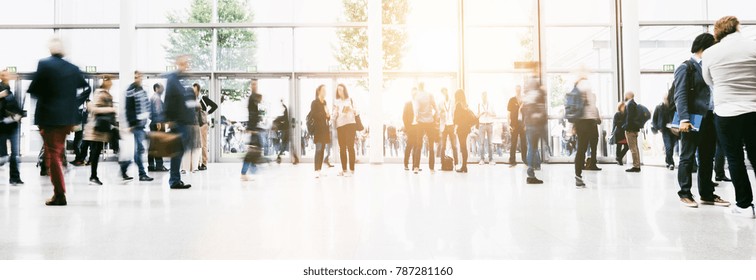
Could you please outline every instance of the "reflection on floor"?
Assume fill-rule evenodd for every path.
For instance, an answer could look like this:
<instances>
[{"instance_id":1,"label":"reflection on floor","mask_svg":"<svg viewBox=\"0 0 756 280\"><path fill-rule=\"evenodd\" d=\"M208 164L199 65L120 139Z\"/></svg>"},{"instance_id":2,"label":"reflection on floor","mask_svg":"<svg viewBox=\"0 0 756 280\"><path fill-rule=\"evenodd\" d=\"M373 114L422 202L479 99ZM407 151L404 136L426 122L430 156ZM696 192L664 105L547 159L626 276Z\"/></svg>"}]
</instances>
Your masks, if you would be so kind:
<instances>
[{"instance_id":1,"label":"reflection on floor","mask_svg":"<svg viewBox=\"0 0 756 280\"><path fill-rule=\"evenodd\" d=\"M255 182L239 182L240 164L210 164L209 170L184 176L194 187L188 190L170 190L167 186L168 173L151 173L157 180L149 183L133 182L126 185L118 183L116 163L101 164L100 177L106 186L87 186L89 167L77 167L67 174L69 207L44 207L43 202L51 193L51 186L46 177L39 177L33 163L21 165L25 186L7 186L8 165L0 169L0 259L749 259L756 258L756 221L730 217L723 213L723 208L707 206L697 209L682 208L677 199L676 173L662 168L645 168L641 174L626 174L620 166L602 165L604 171L584 174L588 189L578 190L574 187L571 165L545 165L539 175L547 183L543 185L525 185L525 168L521 165L511 169L507 165L486 166L470 165L468 174L444 172L413 174L403 171L402 165L358 165L356 176L349 178L336 177L336 168L328 169L329 176L317 180L312 177L312 164L270 166L262 169ZM735 200L731 183L722 183L716 192L725 199Z\"/></svg>"}]
</instances>

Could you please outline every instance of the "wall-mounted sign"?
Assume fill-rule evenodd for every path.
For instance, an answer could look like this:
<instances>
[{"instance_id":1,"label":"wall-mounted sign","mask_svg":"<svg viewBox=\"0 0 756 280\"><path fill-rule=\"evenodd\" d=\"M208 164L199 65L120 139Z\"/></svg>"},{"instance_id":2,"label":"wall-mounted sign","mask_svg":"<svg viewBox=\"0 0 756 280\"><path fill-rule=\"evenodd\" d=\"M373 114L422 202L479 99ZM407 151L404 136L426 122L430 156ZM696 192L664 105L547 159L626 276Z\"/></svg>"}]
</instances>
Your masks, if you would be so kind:
<instances>
[{"instance_id":1,"label":"wall-mounted sign","mask_svg":"<svg viewBox=\"0 0 756 280\"><path fill-rule=\"evenodd\" d=\"M97 67L95 66L86 66L85 68L85 72L90 73L96 73L97 71Z\"/></svg>"},{"instance_id":2,"label":"wall-mounted sign","mask_svg":"<svg viewBox=\"0 0 756 280\"><path fill-rule=\"evenodd\" d=\"M662 70L662 71L667 72L674 72L675 68L675 65L673 64L664 64Z\"/></svg>"},{"instance_id":3,"label":"wall-mounted sign","mask_svg":"<svg viewBox=\"0 0 756 280\"><path fill-rule=\"evenodd\" d=\"M13 66L9 66L6 68L9 73L16 73L17 71L17 67Z\"/></svg>"}]
</instances>

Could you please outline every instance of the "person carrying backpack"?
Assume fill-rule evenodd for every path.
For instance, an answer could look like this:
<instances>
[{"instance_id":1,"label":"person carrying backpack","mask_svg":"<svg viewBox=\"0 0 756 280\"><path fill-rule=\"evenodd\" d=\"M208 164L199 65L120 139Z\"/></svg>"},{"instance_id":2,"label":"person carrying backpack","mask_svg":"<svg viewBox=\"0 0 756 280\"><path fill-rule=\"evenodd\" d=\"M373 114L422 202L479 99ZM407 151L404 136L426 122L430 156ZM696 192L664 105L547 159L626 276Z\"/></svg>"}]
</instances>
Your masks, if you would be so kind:
<instances>
[{"instance_id":1,"label":"person carrying backpack","mask_svg":"<svg viewBox=\"0 0 756 280\"><path fill-rule=\"evenodd\" d=\"M675 168L675 163L673 158L675 145L679 139L667 126L667 124L671 123L675 112L674 101L671 104L666 96L661 104L657 105L653 113L651 130L655 134L661 131L665 149L665 156L666 168L673 171Z\"/></svg>"},{"instance_id":2,"label":"person carrying backpack","mask_svg":"<svg viewBox=\"0 0 756 280\"><path fill-rule=\"evenodd\" d=\"M637 173L641 171L640 164L640 157L638 145L638 135L641 129L649 119L645 117L645 114L648 110L644 107L636 103L634 99L634 92L630 91L625 93L626 111L626 118L623 127L625 130L627 142L632 155L633 167L625 171L630 172Z\"/></svg>"}]
</instances>

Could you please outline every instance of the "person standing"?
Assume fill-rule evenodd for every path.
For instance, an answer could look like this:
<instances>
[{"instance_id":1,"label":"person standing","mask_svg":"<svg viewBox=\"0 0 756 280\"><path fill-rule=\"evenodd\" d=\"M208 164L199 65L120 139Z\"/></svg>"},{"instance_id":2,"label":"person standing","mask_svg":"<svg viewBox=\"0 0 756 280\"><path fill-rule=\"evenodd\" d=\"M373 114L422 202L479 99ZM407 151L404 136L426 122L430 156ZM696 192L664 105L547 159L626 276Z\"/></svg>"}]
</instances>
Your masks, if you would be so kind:
<instances>
[{"instance_id":1,"label":"person standing","mask_svg":"<svg viewBox=\"0 0 756 280\"><path fill-rule=\"evenodd\" d=\"M489 164L495 165L495 161L493 161L492 136L494 119L496 115L493 107L489 101L487 92L483 92L481 96L482 100L478 107L478 115L480 124L479 129L480 133L479 137L480 145L480 160L479 164L481 165L491 163ZM488 154L488 161L485 161L486 150Z\"/></svg>"},{"instance_id":2,"label":"person standing","mask_svg":"<svg viewBox=\"0 0 756 280\"><path fill-rule=\"evenodd\" d=\"M581 77L576 83L572 94L576 94L582 103L582 111L576 118L572 120L577 136L577 152L574 163L576 184L577 188L585 188L585 184L583 180L582 173L585 163L585 158L587 150L590 146L591 152L591 158L596 159L598 139L598 134L597 125L601 123L599 111L596 105L596 97L591 88L590 83L585 77Z\"/></svg>"},{"instance_id":3,"label":"person standing","mask_svg":"<svg viewBox=\"0 0 756 280\"><path fill-rule=\"evenodd\" d=\"M683 63L676 69L674 78L676 110L680 120L680 135L681 139L680 160L680 167L678 171L678 182L680 186L678 194L683 205L694 208L699 206L691 193L692 181L692 163L698 154L698 186L701 203L707 205L730 206L730 203L714 194L714 185L711 179L713 168L713 159L716 146L716 135L713 112L714 108L711 89L704 80L701 65L703 52L715 44L714 36L706 32L696 37L691 48L692 57L687 61ZM700 123L696 122L697 116L702 117ZM694 123L700 127L692 129Z\"/></svg>"},{"instance_id":4,"label":"person standing","mask_svg":"<svg viewBox=\"0 0 756 280\"><path fill-rule=\"evenodd\" d=\"M633 167L625 171L628 172L634 172L636 173L641 171L640 154L638 146L638 135L642 126L639 122L639 117L642 113L638 105L634 99L634 94L631 90L625 93L624 98L626 102L626 118L623 127L625 129L626 137L631 154L632 155Z\"/></svg>"},{"instance_id":5,"label":"person standing","mask_svg":"<svg viewBox=\"0 0 756 280\"><path fill-rule=\"evenodd\" d=\"M134 157L134 163L138 166L139 181L151 181L154 179L149 177L145 171L142 158L145 152L144 142L146 141L146 136L145 127L150 116L151 112L151 104L146 92L142 86L142 74L136 70L134 73L134 82L128 88L126 92L126 104L125 109L126 117L130 131L133 135L135 144ZM125 162L121 164L121 172L125 175L130 162Z\"/></svg>"},{"instance_id":6,"label":"person standing","mask_svg":"<svg viewBox=\"0 0 756 280\"><path fill-rule=\"evenodd\" d=\"M548 116L546 108L546 96L545 92L540 86L537 80L531 80L528 85L528 89L525 95L522 99L522 105L521 109L523 122L526 128L525 130L527 138L527 167L528 165L526 184L541 184L544 182L535 176L535 169L540 166L540 154L538 151L541 140L547 136L546 127L548 120Z\"/></svg>"},{"instance_id":7,"label":"person standing","mask_svg":"<svg viewBox=\"0 0 756 280\"><path fill-rule=\"evenodd\" d=\"M462 89L458 89L455 93L454 102L455 100L455 105L453 121L456 126L456 133L459 141L459 145L462 157L461 160L461 167L455 171L459 173L468 173L467 165L469 152L467 144L468 136L472 127L478 125L477 119L468 106L465 93Z\"/></svg>"},{"instance_id":8,"label":"person standing","mask_svg":"<svg viewBox=\"0 0 756 280\"><path fill-rule=\"evenodd\" d=\"M706 84L712 87L713 95L715 125L718 137L725 149L725 153L732 182L735 188L736 204L727 211L736 216L751 218L756 218L753 203L753 193L744 160L743 145L747 152L747 156L752 166L756 165L756 93L756 80L752 77L756 70L756 42L744 36L740 31L741 27L738 18L731 16L726 16L716 22L714 28L714 35L718 43L706 50L703 55L702 73ZM704 165L702 159L698 166Z\"/></svg>"},{"instance_id":9,"label":"person standing","mask_svg":"<svg viewBox=\"0 0 756 280\"><path fill-rule=\"evenodd\" d=\"M251 93L248 99L248 103L247 107L248 111L248 117L247 130L250 135L250 145L248 153L253 153L253 156L245 156L241 171L241 181L248 181L254 179L248 175L248 173L255 174L257 170L257 162L262 155L262 140L261 129L259 128L259 124L262 118L260 111L259 105L262 101L262 95L257 92L257 80L253 80L251 84ZM260 156L255 154L260 151Z\"/></svg>"},{"instance_id":10,"label":"person standing","mask_svg":"<svg viewBox=\"0 0 756 280\"><path fill-rule=\"evenodd\" d=\"M208 115L213 114L218 107L218 105L209 98L207 94L199 92L199 96L200 112L200 116L198 121L200 126L201 154L201 160L199 165L198 170L202 171L207 170L208 156L209 158L208 149L208 142L209 124L209 120Z\"/></svg>"},{"instance_id":11,"label":"person standing","mask_svg":"<svg viewBox=\"0 0 756 280\"><path fill-rule=\"evenodd\" d=\"M336 89L336 97L334 101L333 110L332 114L337 131L337 137L339 146L340 158L342 169L338 176L349 176L353 175L355 166L355 158L356 121L358 113L354 105L354 101L349 96L347 88L343 84L339 84Z\"/></svg>"},{"instance_id":12,"label":"person standing","mask_svg":"<svg viewBox=\"0 0 756 280\"><path fill-rule=\"evenodd\" d=\"M674 170L675 164L673 157L674 155L674 149L678 141L678 137L671 132L667 126L667 124L671 123L673 119L675 111L675 106L671 104L669 98L665 97L662 103L655 108L652 119L652 130L654 133L661 132L664 143L666 168L670 170Z\"/></svg>"},{"instance_id":13,"label":"person standing","mask_svg":"<svg viewBox=\"0 0 756 280\"><path fill-rule=\"evenodd\" d=\"M111 140L112 132L112 128L115 124L116 109L113 104L113 98L109 91L112 86L112 78L109 74L102 77L102 82L100 86L95 92L88 108L89 114L87 124L84 129L84 135L83 139L90 142L91 149L90 160L90 168L91 170L89 182L90 185L103 185L98 176L98 167L101 154L104 148L104 144ZM130 181L134 179L128 176L122 172L123 181Z\"/></svg>"},{"instance_id":14,"label":"person standing","mask_svg":"<svg viewBox=\"0 0 756 280\"><path fill-rule=\"evenodd\" d=\"M0 145L3 150L7 150L7 142L10 141L11 151L8 160L10 163L10 171L9 182L12 186L25 184L20 177L18 160L20 149L19 133L20 125L20 121L23 115L22 109L20 107L17 98L13 93L9 85L10 75L7 70L0 71L0 109L3 111L0 111Z\"/></svg>"},{"instance_id":15,"label":"person standing","mask_svg":"<svg viewBox=\"0 0 756 280\"><path fill-rule=\"evenodd\" d=\"M281 134L281 149L280 149L276 159L277 163L281 163L281 158L286 151L290 152L293 159L292 164L297 165L299 162L299 158L297 154L293 152L294 143L291 137L291 132L292 130L288 108L282 98L280 101L283 108L283 112L281 116L277 117L281 119L280 121L276 121L276 125Z\"/></svg>"},{"instance_id":16,"label":"person standing","mask_svg":"<svg viewBox=\"0 0 756 280\"><path fill-rule=\"evenodd\" d=\"M458 164L458 152L457 137L455 132L454 113L456 106L450 98L447 89L443 88L441 91L444 99L439 105L441 119L440 122L441 137L439 147L439 158L443 159L446 153L446 145L447 141L450 142L453 154L453 163L455 168Z\"/></svg>"},{"instance_id":17,"label":"person standing","mask_svg":"<svg viewBox=\"0 0 756 280\"><path fill-rule=\"evenodd\" d=\"M324 157L325 145L331 141L330 124L329 126L330 115L327 109L325 85L321 85L316 88L315 94L315 98L311 103L310 113L308 115L308 122L312 122L313 131L311 132L314 136L314 142L316 146L314 167L315 173L315 178L320 178Z\"/></svg>"},{"instance_id":18,"label":"person standing","mask_svg":"<svg viewBox=\"0 0 756 280\"><path fill-rule=\"evenodd\" d=\"M47 206L60 206L67 205L65 193L65 183L61 166L64 153L66 135L72 131L73 126L79 122L76 112L77 108L82 105L92 91L78 67L63 59L64 55L63 44L60 39L55 38L50 41L49 47L51 56L39 61L36 71L27 91L38 101L35 111L35 123L39 128L43 140L45 153L45 166L49 171L51 181L54 187L54 196L45 202ZM84 89L81 94L77 94L78 89Z\"/></svg>"},{"instance_id":19,"label":"person standing","mask_svg":"<svg viewBox=\"0 0 756 280\"><path fill-rule=\"evenodd\" d=\"M189 67L189 55L181 55L176 58L177 71L172 72L167 74L164 113L165 121L169 123L169 127L172 133L180 134L181 144L183 149L171 158L169 185L171 189L187 189L192 186L189 184L185 184L181 179L181 174L180 169L184 151L193 146L194 136L190 126L196 123L196 100L190 89L184 87L179 79L183 78L183 74Z\"/></svg>"},{"instance_id":20,"label":"person standing","mask_svg":"<svg viewBox=\"0 0 756 280\"><path fill-rule=\"evenodd\" d=\"M417 132L415 136L417 146L413 151L413 170L416 175L419 172L421 152L424 137L427 136L427 147L429 155L429 168L431 173L435 172L434 168L435 160L435 147L434 142L437 135L433 135L433 131L437 131L435 127L438 110L432 94L425 91L424 84L422 82L418 84L418 91L413 100L414 121L413 124L416 125Z\"/></svg>"},{"instance_id":21,"label":"person standing","mask_svg":"<svg viewBox=\"0 0 756 280\"><path fill-rule=\"evenodd\" d=\"M617 164L621 166L624 165L624 158L629 149L626 138L625 131L623 127L626 117L625 102L619 102L617 110L613 118L613 126L612 135L613 143L617 145L616 150L616 158Z\"/></svg>"},{"instance_id":22,"label":"person standing","mask_svg":"<svg viewBox=\"0 0 756 280\"><path fill-rule=\"evenodd\" d=\"M194 111L195 116L193 124L189 128L193 137L191 140L192 145L185 152L182 164L182 173L195 172L199 170L199 165L201 158L200 150L202 146L201 145L200 125L204 122L202 112L200 105L198 104L200 96L201 86L197 83L192 84L193 100L192 104L195 104Z\"/></svg>"},{"instance_id":23,"label":"person standing","mask_svg":"<svg viewBox=\"0 0 756 280\"><path fill-rule=\"evenodd\" d=\"M163 94L164 88L161 84L157 83L153 85L154 94L150 98L150 123L149 127L151 132L165 132L165 119L163 115ZM148 171L155 172L155 171L162 172L169 171L164 165L163 157L153 157L148 155Z\"/></svg>"},{"instance_id":24,"label":"person standing","mask_svg":"<svg viewBox=\"0 0 756 280\"><path fill-rule=\"evenodd\" d=\"M517 164L516 159L516 153L518 146L518 141L519 139L521 157L522 161L526 163L527 152L526 145L526 140L525 129L520 119L521 95L521 86L517 85L515 89L515 96L509 99L508 105L510 129L510 142L511 140L509 165L514 166Z\"/></svg>"},{"instance_id":25,"label":"person standing","mask_svg":"<svg viewBox=\"0 0 756 280\"><path fill-rule=\"evenodd\" d=\"M404 107L403 114L403 119L404 129L406 140L406 144L404 152L404 168L407 172L411 169L409 167L409 163L410 155L414 154L413 150L416 148L416 128L414 124L414 111L413 102L414 98L417 93L417 88L413 88L411 92L411 97L410 101L406 102Z\"/></svg>"}]
</instances>

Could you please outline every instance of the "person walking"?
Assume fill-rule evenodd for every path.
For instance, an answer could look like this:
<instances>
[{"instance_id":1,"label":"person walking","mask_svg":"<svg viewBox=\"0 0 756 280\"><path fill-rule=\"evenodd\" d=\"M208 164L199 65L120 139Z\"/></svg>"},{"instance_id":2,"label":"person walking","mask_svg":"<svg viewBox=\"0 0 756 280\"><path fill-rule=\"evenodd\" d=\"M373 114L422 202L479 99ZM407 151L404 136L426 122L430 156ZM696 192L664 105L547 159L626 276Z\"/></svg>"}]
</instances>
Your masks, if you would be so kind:
<instances>
[{"instance_id":1,"label":"person walking","mask_svg":"<svg viewBox=\"0 0 756 280\"><path fill-rule=\"evenodd\" d=\"M447 89L443 88L441 92L444 99L439 105L440 113L440 127L441 135L439 147L439 158L443 159L446 154L446 145L448 141L451 145L453 156L453 164L455 168L458 164L458 152L457 137L455 132L454 113L456 106L452 100L451 100Z\"/></svg>"},{"instance_id":2,"label":"person walking","mask_svg":"<svg viewBox=\"0 0 756 280\"><path fill-rule=\"evenodd\" d=\"M458 89L455 93L454 99L455 103L455 106L453 118L453 122L456 127L456 133L459 141L459 145L462 157L461 158L461 167L455 171L459 173L468 173L467 165L469 152L467 144L468 136L472 127L478 125L478 120L474 113L469 108L465 93L462 89Z\"/></svg>"},{"instance_id":3,"label":"person walking","mask_svg":"<svg viewBox=\"0 0 756 280\"><path fill-rule=\"evenodd\" d=\"M163 94L164 88L161 84L157 83L153 85L154 94L150 98L150 123L149 127L151 132L165 132L166 123L163 114ZM148 171L153 172L164 172L169 170L164 165L163 157L153 157L148 155Z\"/></svg>"},{"instance_id":4,"label":"person walking","mask_svg":"<svg viewBox=\"0 0 756 280\"><path fill-rule=\"evenodd\" d=\"M78 112L78 116L80 117L80 121L74 128L74 139L73 141L75 158L74 161L70 162L73 165L78 167L79 166L89 165L89 163L85 162L87 154L87 152L91 150L89 141L84 141L83 136L84 128L86 125L89 113L87 110L89 99L83 105L79 107Z\"/></svg>"},{"instance_id":5,"label":"person walking","mask_svg":"<svg viewBox=\"0 0 756 280\"><path fill-rule=\"evenodd\" d=\"M414 154L414 150L417 146L415 142L416 140L416 128L414 124L414 111L413 102L414 98L417 93L417 88L413 88L411 92L411 99L407 102L405 104L403 111L403 116L404 132L406 139L406 144L404 152L404 169L409 172L410 168L409 165L410 155Z\"/></svg>"},{"instance_id":6,"label":"person walking","mask_svg":"<svg viewBox=\"0 0 756 280\"><path fill-rule=\"evenodd\" d=\"M617 145L616 148L615 159L618 165L624 165L624 158L629 149L626 138L625 131L623 127L626 117L625 102L619 102L616 113L613 118L612 143Z\"/></svg>"},{"instance_id":7,"label":"person walking","mask_svg":"<svg viewBox=\"0 0 756 280\"><path fill-rule=\"evenodd\" d=\"M129 128L134 137L135 146L133 159L138 169L139 181L151 181L154 179L149 177L144 167L142 158L145 152L144 143L147 139L145 128L151 113L151 104L146 92L142 86L142 74L136 70L134 73L134 82L128 88L126 92L126 100L125 113ZM130 162L126 161L121 164L121 171L125 176Z\"/></svg>"},{"instance_id":8,"label":"person walking","mask_svg":"<svg viewBox=\"0 0 756 280\"><path fill-rule=\"evenodd\" d=\"M64 153L65 138L68 133L72 132L73 126L80 122L76 113L78 107L82 105L89 96L91 89L78 67L63 59L64 55L63 42L58 38L53 38L49 44L51 56L40 60L34 75L27 91L37 100L35 112L35 123L39 128L43 141L43 148L45 152L45 165L40 168L49 170L50 180L54 187L54 195L45 204L49 206L62 206L67 205L65 182L63 175L62 165ZM77 93L80 89L84 90L79 94Z\"/></svg>"},{"instance_id":9,"label":"person walking","mask_svg":"<svg viewBox=\"0 0 756 280\"><path fill-rule=\"evenodd\" d=\"M730 208L727 212L733 215L752 219L756 218L753 203L753 193L745 164L743 145L747 152L747 156L752 166L756 165L756 93L756 82L753 78L753 74L756 70L756 43L742 34L739 20L732 16L727 16L718 20L714 26L714 36L718 43L705 51L702 57L702 73L705 83L712 87L714 108L714 121L718 138L724 147L731 179L735 189L736 205ZM704 163L700 159L699 168ZM698 176L703 176L699 170ZM710 173L707 178L712 178Z\"/></svg>"},{"instance_id":10,"label":"person walking","mask_svg":"<svg viewBox=\"0 0 756 280\"><path fill-rule=\"evenodd\" d=\"M208 116L214 113L218 107L216 103L210 99L206 93L199 92L199 101L200 115L198 121L200 127L199 131L201 147L201 159L199 165L198 170L202 171L207 170L207 165L209 156L208 151L208 138L210 123Z\"/></svg>"},{"instance_id":11,"label":"person walking","mask_svg":"<svg viewBox=\"0 0 756 280\"><path fill-rule=\"evenodd\" d=\"M577 135L577 152L574 163L576 184L577 188L585 188L586 186L583 180L582 173L585 163L585 158L587 150L590 146L591 152L591 158L595 160L597 152L598 136L597 125L601 123L600 114L596 104L596 97L591 88L590 83L585 77L581 77L577 81L573 90L568 96L575 100L567 103L582 103L578 107L583 108L574 116L572 116L570 121L574 123L574 128Z\"/></svg>"},{"instance_id":12,"label":"person walking","mask_svg":"<svg viewBox=\"0 0 756 280\"><path fill-rule=\"evenodd\" d=\"M315 173L315 178L321 178L321 171L324 159L324 153L326 144L331 142L331 137L329 121L331 117L327 109L325 85L321 85L316 88L315 94L315 98L311 103L310 112L307 117L308 127L311 126L312 130L311 132L314 136L314 142L316 146L314 167Z\"/></svg>"},{"instance_id":13,"label":"person walking","mask_svg":"<svg viewBox=\"0 0 756 280\"><path fill-rule=\"evenodd\" d=\"M262 118L260 111L259 105L262 101L262 94L257 93L256 86L257 81L255 79L251 85L251 93L248 99L247 110L248 108L248 117L247 130L250 135L250 139L248 151L243 160L241 172L241 181L249 181L254 179L247 174L251 173L253 176L257 170L257 164L262 156L262 140L261 129L259 128L259 124Z\"/></svg>"},{"instance_id":14,"label":"person walking","mask_svg":"<svg viewBox=\"0 0 756 280\"><path fill-rule=\"evenodd\" d=\"M417 146L413 151L413 170L416 175L419 171L420 167L421 147L425 137L427 136L427 148L429 155L429 168L431 173L435 172L434 168L435 162L435 147L434 142L438 136L433 134L433 132L438 130L435 129L438 110L432 94L425 91L424 83L418 83L418 91L413 100L414 121L413 124L417 127L416 142Z\"/></svg>"},{"instance_id":15,"label":"person walking","mask_svg":"<svg viewBox=\"0 0 756 280\"><path fill-rule=\"evenodd\" d=\"M480 149L480 165L489 164L495 165L495 161L493 161L492 136L494 119L496 115L493 107L489 101L487 92L483 92L481 98L481 102L478 107L479 127L480 135L479 133ZM488 161L484 161L485 159L486 151L488 154Z\"/></svg>"},{"instance_id":16,"label":"person walking","mask_svg":"<svg viewBox=\"0 0 756 280\"><path fill-rule=\"evenodd\" d=\"M334 101L333 112L331 115L334 119L334 123L337 129L337 137L339 146L340 158L342 169L338 176L353 176L355 168L355 143L357 127L356 123L356 119L359 114L355 107L353 99L350 98L347 88L343 84L339 84L336 89L336 97Z\"/></svg>"},{"instance_id":17,"label":"person walking","mask_svg":"<svg viewBox=\"0 0 756 280\"><path fill-rule=\"evenodd\" d=\"M87 124L84 129L84 135L83 139L90 142L91 147L90 162L90 171L89 185L103 185L98 176L98 169L100 157L106 143L110 142L112 135L112 129L115 124L116 118L116 109L113 104L113 97L109 92L112 86L112 77L109 75L104 75L100 86L95 92L88 108L89 114ZM122 178L124 182L130 181L134 179L122 172Z\"/></svg>"},{"instance_id":18,"label":"person walking","mask_svg":"<svg viewBox=\"0 0 756 280\"><path fill-rule=\"evenodd\" d=\"M674 149L679 139L666 125L673 121L675 110L674 101L673 99L671 104L669 98L665 97L662 103L656 106L652 119L652 130L655 134L661 131L665 149L665 158L666 168L673 171L675 168L675 163L673 158L674 154Z\"/></svg>"},{"instance_id":19,"label":"person walking","mask_svg":"<svg viewBox=\"0 0 756 280\"><path fill-rule=\"evenodd\" d=\"M192 145L185 152L183 160L181 165L182 173L185 174L189 172L194 172L198 171L201 158L201 135L200 126L204 121L202 111L199 103L201 87L197 82L192 85L193 99L195 99L191 103L195 105L194 110L195 117L193 123L189 127L192 137L191 141Z\"/></svg>"},{"instance_id":20,"label":"person walking","mask_svg":"<svg viewBox=\"0 0 756 280\"><path fill-rule=\"evenodd\" d=\"M181 84L181 80L189 66L189 55L181 55L176 58L177 71L172 72L167 74L164 112L165 121L169 123L170 132L178 134L181 140L182 149L171 158L169 185L171 189L188 189L192 185L184 183L181 179L180 167L184 152L194 146L194 137L191 126L195 124L197 119L196 114L196 100L191 89L186 88Z\"/></svg>"},{"instance_id":21,"label":"person walking","mask_svg":"<svg viewBox=\"0 0 756 280\"><path fill-rule=\"evenodd\" d=\"M642 127L639 120L641 114L639 106L634 100L635 94L631 91L625 92L626 112L626 118L623 127L625 129L626 137L632 157L632 168L626 170L626 172L632 172L636 173L641 171L640 154L638 143L638 138L639 132Z\"/></svg>"},{"instance_id":22,"label":"person walking","mask_svg":"<svg viewBox=\"0 0 756 280\"><path fill-rule=\"evenodd\" d=\"M520 148L521 158L524 163L526 163L527 151L525 129L520 118L521 96L522 87L518 85L515 89L515 95L508 102L509 119L510 143L511 144L510 149L509 166L516 166L516 154L518 146L518 142L519 140Z\"/></svg>"},{"instance_id":23,"label":"person walking","mask_svg":"<svg viewBox=\"0 0 756 280\"><path fill-rule=\"evenodd\" d=\"M526 128L527 149L527 175L526 184L541 184L544 182L535 176L535 169L539 167L541 162L540 155L538 151L541 140L545 138L547 134L546 127L548 120L548 115L546 107L546 96L545 92L536 79L529 82L526 94L522 98L522 105L521 110L523 122Z\"/></svg>"},{"instance_id":24,"label":"person walking","mask_svg":"<svg viewBox=\"0 0 756 280\"><path fill-rule=\"evenodd\" d=\"M10 73L5 69L0 72L0 148L7 153L7 143L10 142L11 150L8 160L10 164L9 184L14 186L24 184L20 177L19 166L20 141L19 137L20 133L20 121L23 115L23 112L19 104L16 96L12 91L9 85Z\"/></svg>"}]
</instances>

